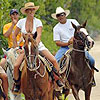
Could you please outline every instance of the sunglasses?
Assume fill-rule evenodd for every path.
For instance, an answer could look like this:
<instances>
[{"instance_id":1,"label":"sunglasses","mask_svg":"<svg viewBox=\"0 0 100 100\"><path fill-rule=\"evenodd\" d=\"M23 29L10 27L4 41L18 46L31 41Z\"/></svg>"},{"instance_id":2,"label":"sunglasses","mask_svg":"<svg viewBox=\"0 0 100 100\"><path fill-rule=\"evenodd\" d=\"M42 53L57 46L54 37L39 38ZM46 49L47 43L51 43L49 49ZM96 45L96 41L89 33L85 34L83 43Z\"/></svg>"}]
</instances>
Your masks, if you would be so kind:
<instances>
[{"instance_id":1,"label":"sunglasses","mask_svg":"<svg viewBox=\"0 0 100 100\"><path fill-rule=\"evenodd\" d=\"M58 17L66 15L65 13L59 13L61 14L57 14L56 17Z\"/></svg>"}]
</instances>

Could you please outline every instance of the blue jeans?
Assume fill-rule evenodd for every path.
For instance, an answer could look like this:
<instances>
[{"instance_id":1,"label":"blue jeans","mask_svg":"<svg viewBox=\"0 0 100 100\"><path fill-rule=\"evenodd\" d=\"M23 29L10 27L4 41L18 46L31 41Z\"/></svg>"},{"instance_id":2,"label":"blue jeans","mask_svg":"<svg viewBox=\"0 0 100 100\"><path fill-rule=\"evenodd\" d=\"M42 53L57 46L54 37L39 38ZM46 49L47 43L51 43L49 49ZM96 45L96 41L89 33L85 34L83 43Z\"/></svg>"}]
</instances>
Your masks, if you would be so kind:
<instances>
[{"instance_id":1,"label":"blue jeans","mask_svg":"<svg viewBox=\"0 0 100 100\"><path fill-rule=\"evenodd\" d=\"M95 62L94 58L90 55L88 51L85 51L85 55L88 60L89 58L89 64L91 68L94 66L95 66Z\"/></svg>"},{"instance_id":2,"label":"blue jeans","mask_svg":"<svg viewBox=\"0 0 100 100\"><path fill-rule=\"evenodd\" d=\"M68 46L64 47L61 47L57 52L55 56L55 57L58 63L60 60L69 48L68 47ZM89 51L85 51L85 55L88 60L89 58L89 64L91 68L95 65L95 61L93 57L87 52Z\"/></svg>"},{"instance_id":3,"label":"blue jeans","mask_svg":"<svg viewBox=\"0 0 100 100\"><path fill-rule=\"evenodd\" d=\"M68 46L65 47L60 47L60 48L57 52L55 56L55 57L58 63L60 60L69 48L68 47Z\"/></svg>"}]
</instances>

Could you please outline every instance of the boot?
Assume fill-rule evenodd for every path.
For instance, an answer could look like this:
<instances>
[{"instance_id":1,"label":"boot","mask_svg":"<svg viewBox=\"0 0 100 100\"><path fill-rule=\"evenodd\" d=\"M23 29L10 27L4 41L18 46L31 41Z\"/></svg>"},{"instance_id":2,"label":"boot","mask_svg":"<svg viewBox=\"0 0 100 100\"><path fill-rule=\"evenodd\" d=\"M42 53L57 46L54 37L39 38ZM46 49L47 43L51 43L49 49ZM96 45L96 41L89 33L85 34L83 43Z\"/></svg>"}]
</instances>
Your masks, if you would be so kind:
<instances>
[{"instance_id":1,"label":"boot","mask_svg":"<svg viewBox=\"0 0 100 100\"><path fill-rule=\"evenodd\" d=\"M14 86L12 91L13 93L14 94L16 95L20 93L20 80L15 80L14 78L14 83L15 81Z\"/></svg>"},{"instance_id":2,"label":"boot","mask_svg":"<svg viewBox=\"0 0 100 100\"><path fill-rule=\"evenodd\" d=\"M20 84L16 84L15 82L14 89L13 90L14 94L19 94L20 90Z\"/></svg>"},{"instance_id":3,"label":"boot","mask_svg":"<svg viewBox=\"0 0 100 100\"><path fill-rule=\"evenodd\" d=\"M21 71L19 71L19 76L18 80L12 79L14 80L14 84L13 91L11 91L15 94L19 94L20 92L20 86L21 82L20 84L21 76Z\"/></svg>"}]
</instances>

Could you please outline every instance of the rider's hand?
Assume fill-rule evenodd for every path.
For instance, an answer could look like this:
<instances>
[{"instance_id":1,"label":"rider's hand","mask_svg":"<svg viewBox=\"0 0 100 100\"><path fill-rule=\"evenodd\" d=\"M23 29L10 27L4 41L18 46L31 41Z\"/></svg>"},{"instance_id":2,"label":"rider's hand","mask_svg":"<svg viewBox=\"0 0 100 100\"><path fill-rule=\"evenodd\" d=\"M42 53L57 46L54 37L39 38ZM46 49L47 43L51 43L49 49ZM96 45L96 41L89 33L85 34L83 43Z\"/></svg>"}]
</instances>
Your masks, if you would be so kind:
<instances>
[{"instance_id":1,"label":"rider's hand","mask_svg":"<svg viewBox=\"0 0 100 100\"><path fill-rule=\"evenodd\" d=\"M24 49L19 49L16 51L20 54L24 53Z\"/></svg>"},{"instance_id":2,"label":"rider's hand","mask_svg":"<svg viewBox=\"0 0 100 100\"><path fill-rule=\"evenodd\" d=\"M15 25L17 24L18 20L13 18L12 19L12 24Z\"/></svg>"},{"instance_id":3,"label":"rider's hand","mask_svg":"<svg viewBox=\"0 0 100 100\"><path fill-rule=\"evenodd\" d=\"M73 43L73 36L68 42L69 45Z\"/></svg>"}]
</instances>

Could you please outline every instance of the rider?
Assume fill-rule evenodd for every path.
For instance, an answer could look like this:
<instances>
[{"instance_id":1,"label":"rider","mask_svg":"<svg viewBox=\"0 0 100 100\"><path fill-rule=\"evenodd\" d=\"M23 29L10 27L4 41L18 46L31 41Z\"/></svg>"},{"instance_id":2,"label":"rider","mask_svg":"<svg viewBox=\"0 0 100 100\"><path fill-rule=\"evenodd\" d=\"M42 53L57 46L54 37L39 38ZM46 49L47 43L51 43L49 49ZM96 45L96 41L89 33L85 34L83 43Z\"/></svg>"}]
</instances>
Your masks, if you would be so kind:
<instances>
[{"instance_id":1,"label":"rider","mask_svg":"<svg viewBox=\"0 0 100 100\"><path fill-rule=\"evenodd\" d=\"M0 79L2 79L3 83L4 96L2 96L6 99L4 100L8 100L8 79L7 74L6 74L4 69L3 68L4 66L1 67L0 65ZM2 90L2 92L3 92L3 91Z\"/></svg>"},{"instance_id":2,"label":"rider","mask_svg":"<svg viewBox=\"0 0 100 100\"><path fill-rule=\"evenodd\" d=\"M8 50L13 47L12 34L13 34L15 30L16 24L17 23L19 18L19 14L17 9L12 9L10 10L10 14L11 22L9 23L4 25L3 29L3 33L4 37L8 38L8 49L6 50ZM0 72L2 71L3 71L2 73L0 73L0 79L1 77L3 81L3 85L4 91L7 97L8 91L8 80L6 72L5 74L4 71L2 69ZM17 42L19 46L23 46L23 42L21 42L21 33L19 33L17 37ZM6 56L5 54L1 60L0 65L1 66L4 67L4 66L6 62ZM0 68L1 69L3 68L0 67Z\"/></svg>"},{"instance_id":3,"label":"rider","mask_svg":"<svg viewBox=\"0 0 100 100\"><path fill-rule=\"evenodd\" d=\"M27 35L34 34L36 32L37 32L36 43L37 41L38 49L42 54L43 55L52 62L52 63L57 70L58 71L59 71L59 67L57 62L55 58L44 45L41 41L41 37L42 31L43 26L41 21L35 17L34 18L35 13L39 8L39 6L35 6L33 2L29 2L25 4L25 7L21 8L21 13L27 16L27 17L20 20L18 22L16 26L17 26L15 31L13 35L13 39L14 47L17 47L16 41L16 37L20 30L23 34L29 34ZM20 77L19 74L19 68L22 62L24 55L25 55L23 49L17 60L16 61L15 65L14 66L14 77L16 84L16 86L14 88L14 92L18 93L17 92L19 91L19 87L18 82ZM56 81L59 86L62 86L62 84L60 80L59 82L57 78L57 81Z\"/></svg>"},{"instance_id":4,"label":"rider","mask_svg":"<svg viewBox=\"0 0 100 100\"><path fill-rule=\"evenodd\" d=\"M61 47L60 48L56 54L55 57L58 62L59 62L62 57L66 52L69 48L69 44L70 45L73 43L74 29L72 26L71 22L75 24L76 26L80 24L74 19L66 19L66 18L70 13L70 11L68 10L64 10L63 8L59 7L56 8L56 13L54 13L50 16L52 16L52 18L57 19L59 23L53 28L53 38L57 46ZM93 57L86 51L85 53L87 58L89 59L89 63L91 68L94 66L95 62Z\"/></svg>"}]
</instances>

